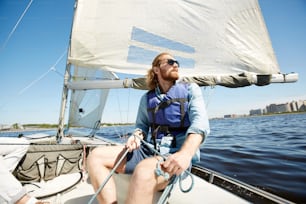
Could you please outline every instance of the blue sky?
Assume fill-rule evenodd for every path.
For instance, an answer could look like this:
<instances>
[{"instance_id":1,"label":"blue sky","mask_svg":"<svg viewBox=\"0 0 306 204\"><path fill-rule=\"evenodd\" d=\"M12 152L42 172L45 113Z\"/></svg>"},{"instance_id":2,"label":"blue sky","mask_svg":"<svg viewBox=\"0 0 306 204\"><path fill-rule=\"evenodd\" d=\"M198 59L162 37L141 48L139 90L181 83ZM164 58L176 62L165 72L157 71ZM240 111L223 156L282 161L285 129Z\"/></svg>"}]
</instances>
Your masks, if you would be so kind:
<instances>
[{"instance_id":1,"label":"blue sky","mask_svg":"<svg viewBox=\"0 0 306 204\"><path fill-rule=\"evenodd\" d=\"M0 5L0 94L0 124L25 123L57 123L59 114L63 80L62 76L65 68L66 55L63 56L68 46L73 10L74 0L1 0ZM281 84L274 84L263 87L252 86L238 89L232 89L221 87L205 90L205 97L207 104L208 113L210 117L220 117L226 114L241 114L248 113L250 109L262 108L271 103L282 103L300 99L306 100L306 19L306 0L259 0L277 59L283 73L299 72L299 81L295 83ZM111 94L101 122L129 122L134 121L139 99L144 92L135 90L114 90ZM21 21L17 21L30 3L30 7L26 11Z\"/></svg>"}]
</instances>

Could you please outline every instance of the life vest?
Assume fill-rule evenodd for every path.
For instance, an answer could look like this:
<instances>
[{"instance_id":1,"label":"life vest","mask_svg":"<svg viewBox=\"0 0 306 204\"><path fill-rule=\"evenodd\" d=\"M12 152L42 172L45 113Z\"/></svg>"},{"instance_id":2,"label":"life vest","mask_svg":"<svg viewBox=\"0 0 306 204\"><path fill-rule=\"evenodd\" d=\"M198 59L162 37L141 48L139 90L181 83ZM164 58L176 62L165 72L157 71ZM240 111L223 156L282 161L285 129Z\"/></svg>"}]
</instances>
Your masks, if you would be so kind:
<instances>
[{"instance_id":1,"label":"life vest","mask_svg":"<svg viewBox=\"0 0 306 204\"><path fill-rule=\"evenodd\" d=\"M155 90L149 91L147 95L148 101L147 103L149 120L151 126L152 136L153 139L160 139L165 136L169 135L169 134L175 137L176 135L181 133L185 133L190 125L190 123L187 110L188 110L188 84L184 83L177 83L172 86L161 101L157 96Z\"/></svg>"}]
</instances>

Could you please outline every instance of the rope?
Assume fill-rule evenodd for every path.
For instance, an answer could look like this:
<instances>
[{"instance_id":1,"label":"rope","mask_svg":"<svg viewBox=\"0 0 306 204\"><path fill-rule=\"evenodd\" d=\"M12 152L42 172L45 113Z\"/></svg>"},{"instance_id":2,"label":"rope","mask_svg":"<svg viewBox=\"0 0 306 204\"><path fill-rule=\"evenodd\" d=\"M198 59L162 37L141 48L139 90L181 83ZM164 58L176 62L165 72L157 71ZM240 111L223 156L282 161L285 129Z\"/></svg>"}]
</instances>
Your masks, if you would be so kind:
<instances>
[{"instance_id":1,"label":"rope","mask_svg":"<svg viewBox=\"0 0 306 204\"><path fill-rule=\"evenodd\" d=\"M173 187L177 180L177 179L179 180L179 184L180 190L184 193L190 192L192 189L194 185L194 180L193 176L190 171L186 171L186 169L184 172L178 176L173 176L173 177L165 190L169 187L171 191ZM162 176L164 177L166 181L168 181L170 176L169 175L168 173L163 171L160 166L160 162L161 164L162 160L159 160L156 167L155 172L157 176ZM142 138L135 134L132 135L136 137L152 151L158 155L162 157L163 161L164 160L168 159L167 158L155 149L151 147L151 145L143 139ZM184 177L183 173L188 174L186 175L191 177L191 185L186 189L183 188L182 183L182 181L187 177ZM165 191L167 192L166 194L164 190L165 197L166 195L168 198L168 194L171 192ZM162 198L162 200L164 199L166 198Z\"/></svg>"},{"instance_id":2,"label":"rope","mask_svg":"<svg viewBox=\"0 0 306 204\"><path fill-rule=\"evenodd\" d=\"M24 88L20 91L19 91L18 95L21 95L22 94L28 89L38 82L42 79L51 71L52 71L52 68L51 68L48 70L43 74L36 79L34 80Z\"/></svg>"},{"instance_id":3,"label":"rope","mask_svg":"<svg viewBox=\"0 0 306 204\"><path fill-rule=\"evenodd\" d=\"M161 169L161 165L160 165L163 160L159 160L156 166L155 173L157 176L162 176L164 177L166 181L168 181L170 177L169 173L166 172Z\"/></svg>"},{"instance_id":4,"label":"rope","mask_svg":"<svg viewBox=\"0 0 306 204\"><path fill-rule=\"evenodd\" d=\"M0 104L0 108L5 107L8 103L16 98L21 95L30 88L49 74L52 71L56 73L61 76L63 76L63 74L62 74L56 70L55 66L58 64L65 55L67 51L65 50L62 54L57 60L54 65L50 67L47 71L37 78L31 82L25 87L18 92L17 95L7 99L3 104Z\"/></svg>"},{"instance_id":5,"label":"rope","mask_svg":"<svg viewBox=\"0 0 306 204\"><path fill-rule=\"evenodd\" d=\"M15 25L9 34L4 43L2 46L2 49L4 49L10 39L17 28L19 24L30 7L33 1L34 0L31 0L25 9Z\"/></svg>"},{"instance_id":6,"label":"rope","mask_svg":"<svg viewBox=\"0 0 306 204\"><path fill-rule=\"evenodd\" d=\"M166 202L165 201L169 196L171 191L176 183L176 182L179 178L179 184L180 190L184 193L191 191L194 185L194 179L192 175L189 171L184 171L191 179L192 180L191 184L189 188L185 190L182 186L183 174L182 174L178 176L173 176L171 180L165 189L159 200L158 204L162 204ZM126 156L128 152L128 148L126 150L114 167L108 176L100 186L96 193L94 194L88 203L88 204L92 203L111 177L112 176L119 165ZM168 173L163 171L160 166L160 164L162 160L159 160L158 164L157 162L157 167L155 171L156 175L159 176L159 174L163 176L168 181L170 177ZM155 149L153 148L145 141L137 135L133 134L134 137L136 137L152 151L160 156L165 160L167 159L167 158Z\"/></svg>"}]
</instances>

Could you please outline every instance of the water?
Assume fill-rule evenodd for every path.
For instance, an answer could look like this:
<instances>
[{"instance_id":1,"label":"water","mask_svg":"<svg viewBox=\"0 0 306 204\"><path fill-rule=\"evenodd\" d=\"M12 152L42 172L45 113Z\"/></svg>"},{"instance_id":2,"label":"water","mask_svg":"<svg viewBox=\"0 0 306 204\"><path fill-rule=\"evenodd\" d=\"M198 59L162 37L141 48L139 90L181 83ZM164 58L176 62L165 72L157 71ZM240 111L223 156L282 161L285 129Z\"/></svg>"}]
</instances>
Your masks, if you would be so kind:
<instances>
[{"instance_id":1,"label":"water","mask_svg":"<svg viewBox=\"0 0 306 204\"><path fill-rule=\"evenodd\" d=\"M201 151L201 166L212 169L239 180L266 190L285 198L298 203L306 203L306 114L290 114L286 115L281 115L245 118L220 120L211 120L211 133Z\"/></svg>"},{"instance_id":2,"label":"water","mask_svg":"<svg viewBox=\"0 0 306 204\"><path fill-rule=\"evenodd\" d=\"M211 133L206 140L204 145L201 149L201 160L200 165L216 171L273 193L297 203L306 203L306 114L289 114L287 115L281 115L219 120L211 120ZM109 127L101 129L98 133L101 136L108 136L117 141L124 142L125 140L124 134L133 132L133 127L129 126L123 126L121 127ZM11 131L10 136L17 136L19 133ZM35 132L26 132L25 134L31 134Z\"/></svg>"}]
</instances>

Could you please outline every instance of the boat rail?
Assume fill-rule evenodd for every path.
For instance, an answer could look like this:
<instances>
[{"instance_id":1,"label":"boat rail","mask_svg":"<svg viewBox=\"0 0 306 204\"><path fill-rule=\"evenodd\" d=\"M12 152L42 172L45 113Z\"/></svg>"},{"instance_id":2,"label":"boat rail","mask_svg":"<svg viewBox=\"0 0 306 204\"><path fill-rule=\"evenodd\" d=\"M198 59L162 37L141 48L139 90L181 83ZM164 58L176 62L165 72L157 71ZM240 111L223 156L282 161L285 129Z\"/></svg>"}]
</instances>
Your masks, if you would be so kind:
<instances>
[{"instance_id":1,"label":"boat rail","mask_svg":"<svg viewBox=\"0 0 306 204\"><path fill-rule=\"evenodd\" d=\"M276 195L260 189L258 188L235 179L214 171L210 169L203 167L195 165L193 165L191 172L196 175L207 181L228 191L240 197L253 203L283 203L290 204L295 203Z\"/></svg>"}]
</instances>

